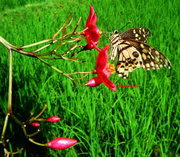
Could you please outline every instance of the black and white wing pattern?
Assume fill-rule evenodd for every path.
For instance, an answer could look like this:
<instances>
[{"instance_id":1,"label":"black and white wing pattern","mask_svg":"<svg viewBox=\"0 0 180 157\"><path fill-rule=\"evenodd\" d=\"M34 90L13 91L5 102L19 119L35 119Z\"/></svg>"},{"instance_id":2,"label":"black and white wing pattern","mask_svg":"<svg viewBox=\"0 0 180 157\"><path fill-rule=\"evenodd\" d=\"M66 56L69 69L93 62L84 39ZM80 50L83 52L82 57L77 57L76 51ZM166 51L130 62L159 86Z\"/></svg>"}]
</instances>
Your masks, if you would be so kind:
<instances>
[{"instance_id":1,"label":"black and white wing pattern","mask_svg":"<svg viewBox=\"0 0 180 157\"><path fill-rule=\"evenodd\" d=\"M129 29L130 33L129 34L128 30L120 34L116 31L114 33L110 38L111 42L111 50L110 59L113 60L118 56L118 59L116 65L116 70L119 76L123 78L128 78L129 73L136 69L137 68L141 68L141 67L147 70L153 70L165 67L171 68L171 65L168 59L161 53L154 48L150 46L145 43L148 37L147 32L149 32L147 29L143 28L140 29L146 31L140 31L145 33L147 35L143 37L143 33L139 34L140 38L136 39L134 37L138 35L132 35L133 29ZM137 33L139 28L135 28L135 29Z\"/></svg>"},{"instance_id":2,"label":"black and white wing pattern","mask_svg":"<svg viewBox=\"0 0 180 157\"><path fill-rule=\"evenodd\" d=\"M126 39L126 38L129 39L138 41L142 42L146 42L149 36L150 36L150 32L147 28L137 27L135 28L129 29L125 31L120 34L121 38Z\"/></svg>"}]
</instances>

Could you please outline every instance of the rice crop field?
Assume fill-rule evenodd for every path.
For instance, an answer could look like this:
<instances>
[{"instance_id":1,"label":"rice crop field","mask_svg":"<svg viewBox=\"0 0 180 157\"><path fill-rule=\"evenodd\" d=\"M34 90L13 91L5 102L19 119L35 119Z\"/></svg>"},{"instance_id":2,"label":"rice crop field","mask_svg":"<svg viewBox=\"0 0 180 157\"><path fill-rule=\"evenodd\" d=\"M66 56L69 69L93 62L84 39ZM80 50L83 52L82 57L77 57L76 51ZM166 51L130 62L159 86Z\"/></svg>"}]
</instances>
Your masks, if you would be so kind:
<instances>
[{"instance_id":1,"label":"rice crop field","mask_svg":"<svg viewBox=\"0 0 180 157\"><path fill-rule=\"evenodd\" d=\"M71 13L74 20L69 29L72 30L80 16L82 18L77 31L83 30L89 13L89 6L92 5L97 15L97 25L102 32L112 32L115 30L122 32L130 28L139 27L144 27L150 29L151 35L147 42L150 45L156 48L166 56L170 61L172 65L172 69L164 68L157 70L147 71L142 68L137 69L130 74L128 79L119 78L117 74L110 76L110 80L114 82L117 86L117 92L111 90L102 84L96 87L92 87L82 86L75 84L69 79L63 75L58 73L35 58L30 57L13 52L13 95L12 99L13 109L13 113L24 122L32 113L37 114L43 107L47 103L47 108L42 117L49 117L53 115L61 117L61 121L49 125L49 123L43 123L40 127L41 132L33 138L37 141L43 143L58 137L66 137L78 140L78 143L73 147L63 150L57 150L38 146L31 143L23 136L22 129L10 120L5 137L10 141L7 146L8 150L15 151L22 147L25 149L19 154L11 156L30 157L140 157L180 157L180 61L180 28L180 1L176 0L151 0L147 1L143 0L88 0L0 0L0 35L14 45L19 46L31 44L51 37L63 24L69 13ZM8 51L0 42L0 132L2 132L8 101L8 88L9 58ZM81 52L76 56L85 62L80 63L64 60L49 61L52 65L67 73L82 71L91 71L95 68L98 51L94 50L90 50ZM98 47L102 48L111 42L102 34ZM87 78L82 79L79 83L84 84L91 78L95 77L95 74L89 74ZM119 85L138 85L138 88L123 88ZM0 156L3 156L3 148L0 144ZM66 46L59 51L65 51Z\"/></svg>"}]
</instances>

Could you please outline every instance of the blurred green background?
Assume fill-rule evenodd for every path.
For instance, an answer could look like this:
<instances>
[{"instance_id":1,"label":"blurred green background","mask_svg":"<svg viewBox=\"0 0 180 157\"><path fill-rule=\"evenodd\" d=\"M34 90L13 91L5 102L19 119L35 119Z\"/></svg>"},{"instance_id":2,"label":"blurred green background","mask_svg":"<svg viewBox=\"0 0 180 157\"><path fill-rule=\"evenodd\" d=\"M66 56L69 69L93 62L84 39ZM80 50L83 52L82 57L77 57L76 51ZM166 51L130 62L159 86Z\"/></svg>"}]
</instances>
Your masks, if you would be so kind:
<instances>
[{"instance_id":1,"label":"blurred green background","mask_svg":"<svg viewBox=\"0 0 180 157\"><path fill-rule=\"evenodd\" d=\"M50 37L61 27L67 16L71 11L76 22L81 15L82 19L78 30L83 30L89 11L89 6L92 4L98 17L98 27L103 31L111 32L116 29L120 29L129 22L132 22L120 31L135 27L145 27L150 29L152 35L148 41L149 44L162 52L172 62L172 70L164 69L153 71L146 71L142 69L138 69L131 73L128 80L124 80L116 75L111 76L111 80L117 84L125 85L127 83L133 85L139 85L139 88L118 88L117 92L113 92L103 85L93 88L85 87L76 85L68 79L54 71L36 59L13 53L13 109L18 118L25 120L30 114L30 112L38 113L45 103L48 107L43 116L48 117L54 115L59 116L63 119L59 122L51 125L44 123L40 126L41 132L35 139L40 142L44 143L56 137L62 136L77 139L79 143L75 146L65 150L55 150L32 145L23 136L21 129L13 123L10 123L6 136L10 139L9 149L15 151L19 148L24 147L25 149L22 153L18 155L23 157L30 156L34 157L45 156L61 156L74 157L78 156L105 157L113 156L112 157L156 156L170 157L179 156L180 146L180 115L180 98L179 94L180 70L179 60L180 56L180 32L179 28L180 22L180 1L176 0L151 0L147 1L143 0L102 0L92 0L88 1L84 0L10 0L0 0L0 35L13 44L17 46L30 44ZM0 132L2 129L8 96L8 52L0 43ZM90 71L95 68L96 50L79 53L79 57L87 63L75 63L61 60L51 63L65 72L82 71ZM98 47L102 47L110 42L104 37L102 37ZM1 146L0 154L4 153ZM92 73L89 78L95 77Z\"/></svg>"}]
</instances>

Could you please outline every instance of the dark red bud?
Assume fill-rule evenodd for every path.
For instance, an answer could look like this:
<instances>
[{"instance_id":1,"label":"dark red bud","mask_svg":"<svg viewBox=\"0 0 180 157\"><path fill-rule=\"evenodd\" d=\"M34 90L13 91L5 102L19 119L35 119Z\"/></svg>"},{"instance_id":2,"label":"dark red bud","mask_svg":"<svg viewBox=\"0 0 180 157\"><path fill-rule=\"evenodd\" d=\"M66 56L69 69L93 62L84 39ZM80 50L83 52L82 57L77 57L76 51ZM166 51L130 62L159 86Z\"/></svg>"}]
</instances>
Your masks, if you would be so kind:
<instances>
[{"instance_id":1,"label":"dark red bud","mask_svg":"<svg viewBox=\"0 0 180 157\"><path fill-rule=\"evenodd\" d=\"M29 124L34 127L39 127L41 125L37 122L30 122Z\"/></svg>"}]
</instances>

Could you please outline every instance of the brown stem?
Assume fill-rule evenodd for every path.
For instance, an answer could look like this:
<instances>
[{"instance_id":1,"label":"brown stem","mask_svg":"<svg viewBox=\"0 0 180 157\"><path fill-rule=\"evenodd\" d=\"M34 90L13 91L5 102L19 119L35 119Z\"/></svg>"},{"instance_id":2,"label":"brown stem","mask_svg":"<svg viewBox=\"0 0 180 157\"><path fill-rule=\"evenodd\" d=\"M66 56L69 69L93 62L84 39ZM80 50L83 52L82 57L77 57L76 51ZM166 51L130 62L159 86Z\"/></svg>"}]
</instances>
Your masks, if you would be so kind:
<instances>
[{"instance_id":1,"label":"brown stem","mask_svg":"<svg viewBox=\"0 0 180 157\"><path fill-rule=\"evenodd\" d=\"M12 111L12 52L10 48L9 53L9 83L8 98L8 113L10 113L11 115Z\"/></svg>"}]
</instances>

